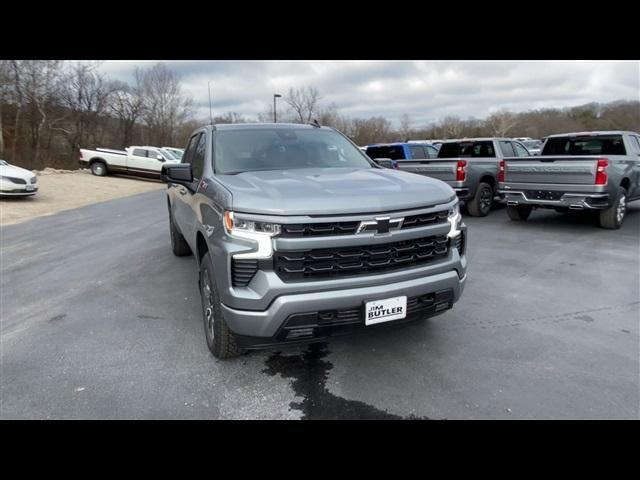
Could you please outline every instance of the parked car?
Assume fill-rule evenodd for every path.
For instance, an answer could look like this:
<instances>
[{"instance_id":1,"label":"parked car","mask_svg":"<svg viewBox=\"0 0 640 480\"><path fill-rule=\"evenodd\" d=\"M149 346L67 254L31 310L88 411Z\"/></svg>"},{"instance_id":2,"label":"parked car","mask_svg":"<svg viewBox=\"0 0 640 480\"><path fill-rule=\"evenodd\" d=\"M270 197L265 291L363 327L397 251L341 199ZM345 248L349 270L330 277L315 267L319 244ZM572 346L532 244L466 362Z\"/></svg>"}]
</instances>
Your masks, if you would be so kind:
<instances>
[{"instance_id":1,"label":"parked car","mask_svg":"<svg viewBox=\"0 0 640 480\"><path fill-rule=\"evenodd\" d=\"M599 212L599 222L601 227L609 229L619 229L624 220L627 202L640 199L640 136L637 132L614 131L599 131L561 134L547 136L541 156L529 158L507 158L501 162L499 183L501 192L506 196L508 216L513 220L525 222L534 208L551 208L559 211L582 210Z\"/></svg>"},{"instance_id":2,"label":"parked car","mask_svg":"<svg viewBox=\"0 0 640 480\"><path fill-rule=\"evenodd\" d=\"M103 176L112 173L117 173L147 177L154 178L160 178L161 168L164 163L179 163L179 160L172 154L161 148L146 146L132 146L123 151L99 148L95 150L81 149L79 162L81 166L89 167L94 175Z\"/></svg>"},{"instance_id":3,"label":"parked car","mask_svg":"<svg viewBox=\"0 0 640 480\"><path fill-rule=\"evenodd\" d=\"M248 349L263 348L283 343L312 342L389 322L401 322L446 312L460 298L466 279L466 228L459 213L455 192L443 182L403 172L380 168L339 131L318 125L280 124L211 124L192 133L181 164L164 164L163 173L167 182L170 236L174 255L194 254L199 270L199 282L206 342L214 357L228 358Z\"/></svg>"},{"instance_id":4,"label":"parked car","mask_svg":"<svg viewBox=\"0 0 640 480\"><path fill-rule=\"evenodd\" d=\"M530 140L521 141L522 145L527 149L532 156L535 156L540 155L542 148L543 142L539 140L532 140L534 139Z\"/></svg>"},{"instance_id":5,"label":"parked car","mask_svg":"<svg viewBox=\"0 0 640 480\"><path fill-rule=\"evenodd\" d=\"M32 171L9 164L6 160L0 160L0 196L28 196L35 195L38 189L37 177Z\"/></svg>"},{"instance_id":6,"label":"parked car","mask_svg":"<svg viewBox=\"0 0 640 480\"><path fill-rule=\"evenodd\" d=\"M455 190L460 200L465 201L469 214L473 216L487 216L490 211L497 194L499 161L503 158L517 156L529 157L530 155L526 148L518 142L505 138L471 138L473 139L453 140L443 142L435 158L398 161L391 165L392 168L427 176L444 181ZM384 162L380 162L383 166L387 166Z\"/></svg>"},{"instance_id":7,"label":"parked car","mask_svg":"<svg viewBox=\"0 0 640 480\"><path fill-rule=\"evenodd\" d=\"M161 147L165 150L167 150L174 155L177 159L181 159L184 152L184 149L172 147Z\"/></svg>"},{"instance_id":8,"label":"parked car","mask_svg":"<svg viewBox=\"0 0 640 480\"><path fill-rule=\"evenodd\" d=\"M371 158L384 158L396 161L405 160L417 159L436 158L438 154L438 150L430 144L414 142L401 142L397 143L379 144L366 146L366 154Z\"/></svg>"}]
</instances>

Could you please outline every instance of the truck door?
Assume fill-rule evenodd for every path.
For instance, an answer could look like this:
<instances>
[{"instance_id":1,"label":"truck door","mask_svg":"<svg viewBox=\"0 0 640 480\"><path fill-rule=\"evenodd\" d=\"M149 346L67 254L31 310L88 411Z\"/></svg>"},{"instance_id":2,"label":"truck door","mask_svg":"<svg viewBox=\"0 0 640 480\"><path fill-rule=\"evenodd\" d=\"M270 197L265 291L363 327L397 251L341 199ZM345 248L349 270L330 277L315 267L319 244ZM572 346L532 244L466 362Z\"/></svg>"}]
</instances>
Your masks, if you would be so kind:
<instances>
[{"instance_id":1,"label":"truck door","mask_svg":"<svg viewBox=\"0 0 640 480\"><path fill-rule=\"evenodd\" d=\"M127 162L127 169L130 170L143 173L148 172L159 172L162 164L161 162L154 158L149 158L149 150L141 148L134 148L128 157ZM160 167L156 167L156 163L160 165Z\"/></svg>"},{"instance_id":2,"label":"truck door","mask_svg":"<svg viewBox=\"0 0 640 480\"><path fill-rule=\"evenodd\" d=\"M632 163L632 174L630 190L628 193L628 197L635 197L640 196L640 136L633 135L629 135L629 139L632 147L628 152L630 158Z\"/></svg>"},{"instance_id":3,"label":"truck door","mask_svg":"<svg viewBox=\"0 0 640 480\"><path fill-rule=\"evenodd\" d=\"M197 191L202 176L204 165L206 135L204 132L200 132L191 137L182 159L182 163L190 163L192 167L193 181L190 186L175 185L176 191L174 206L175 212L175 220L181 232L190 244L193 249L196 246L191 244L195 239L195 227L197 216L194 207L193 197Z\"/></svg>"}]
</instances>

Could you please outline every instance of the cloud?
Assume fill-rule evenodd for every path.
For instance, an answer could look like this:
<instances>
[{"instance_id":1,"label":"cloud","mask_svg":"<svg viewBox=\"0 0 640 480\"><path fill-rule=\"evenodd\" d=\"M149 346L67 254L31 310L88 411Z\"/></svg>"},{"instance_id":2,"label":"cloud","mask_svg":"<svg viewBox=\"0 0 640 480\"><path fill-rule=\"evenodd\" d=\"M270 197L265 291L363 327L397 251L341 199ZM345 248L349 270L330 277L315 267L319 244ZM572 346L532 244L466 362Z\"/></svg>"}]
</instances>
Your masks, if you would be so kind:
<instances>
[{"instance_id":1,"label":"cloud","mask_svg":"<svg viewBox=\"0 0 640 480\"><path fill-rule=\"evenodd\" d=\"M253 119L271 103L273 93L285 94L289 88L313 85L320 90L323 105L335 103L342 114L360 117L383 116L396 123L404 112L409 114L415 125L425 124L450 115L481 118L496 110L504 108L517 112L542 108L561 108L592 102L606 102L621 99L640 99L640 62L636 61L166 61L167 65L181 76L184 90L193 97L197 118L208 118L208 80L212 83L214 115L234 111ZM100 68L113 78L131 81L135 66L143 68L153 65L157 61L105 61Z\"/></svg>"}]
</instances>

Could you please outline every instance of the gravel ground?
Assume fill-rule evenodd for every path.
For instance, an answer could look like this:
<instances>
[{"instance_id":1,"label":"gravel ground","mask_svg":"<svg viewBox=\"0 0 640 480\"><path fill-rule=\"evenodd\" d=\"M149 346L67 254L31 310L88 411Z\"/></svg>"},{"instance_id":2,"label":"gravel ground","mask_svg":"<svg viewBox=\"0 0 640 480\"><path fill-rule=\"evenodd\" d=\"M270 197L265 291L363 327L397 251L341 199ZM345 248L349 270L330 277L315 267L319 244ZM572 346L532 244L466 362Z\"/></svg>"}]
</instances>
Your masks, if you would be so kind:
<instances>
[{"instance_id":1,"label":"gravel ground","mask_svg":"<svg viewBox=\"0 0 640 480\"><path fill-rule=\"evenodd\" d=\"M33 218L47 215L95 203L163 188L164 184L158 181L136 178L110 176L104 177L98 177L83 169L74 171L37 172L39 189L36 195L28 197L0 197L0 225L16 224Z\"/></svg>"}]
</instances>

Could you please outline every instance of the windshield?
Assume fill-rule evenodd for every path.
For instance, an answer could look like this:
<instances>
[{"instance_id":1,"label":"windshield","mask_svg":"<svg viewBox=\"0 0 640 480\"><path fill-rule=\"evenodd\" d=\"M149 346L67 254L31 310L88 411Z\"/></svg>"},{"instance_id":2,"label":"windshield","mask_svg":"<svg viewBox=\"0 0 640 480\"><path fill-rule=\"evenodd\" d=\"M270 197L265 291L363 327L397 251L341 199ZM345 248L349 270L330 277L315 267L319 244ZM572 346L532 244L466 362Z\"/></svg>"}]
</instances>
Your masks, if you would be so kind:
<instances>
[{"instance_id":1,"label":"windshield","mask_svg":"<svg viewBox=\"0 0 640 480\"><path fill-rule=\"evenodd\" d=\"M0 160L0 165L9 165L7 164L9 163L4 160Z\"/></svg>"},{"instance_id":2,"label":"windshield","mask_svg":"<svg viewBox=\"0 0 640 480\"><path fill-rule=\"evenodd\" d=\"M541 155L547 156L550 155L570 155L574 156L589 155L625 155L626 153L621 135L603 135L599 136L556 137L548 138Z\"/></svg>"},{"instance_id":3,"label":"windshield","mask_svg":"<svg viewBox=\"0 0 640 480\"><path fill-rule=\"evenodd\" d=\"M165 149L160 149L161 153L165 156L166 159L173 160L180 160L175 153L169 150Z\"/></svg>"},{"instance_id":4,"label":"windshield","mask_svg":"<svg viewBox=\"0 0 640 480\"><path fill-rule=\"evenodd\" d=\"M234 174L250 171L296 169L303 168L372 168L371 164L362 152L341 135L334 131L316 128L311 129L295 128L279 128L262 129L216 130L214 138L215 167L218 174Z\"/></svg>"},{"instance_id":5,"label":"windshield","mask_svg":"<svg viewBox=\"0 0 640 480\"><path fill-rule=\"evenodd\" d=\"M472 157L495 157L495 153L492 141L469 141L467 142L455 142L443 143L438 153L438 158Z\"/></svg>"}]
</instances>

